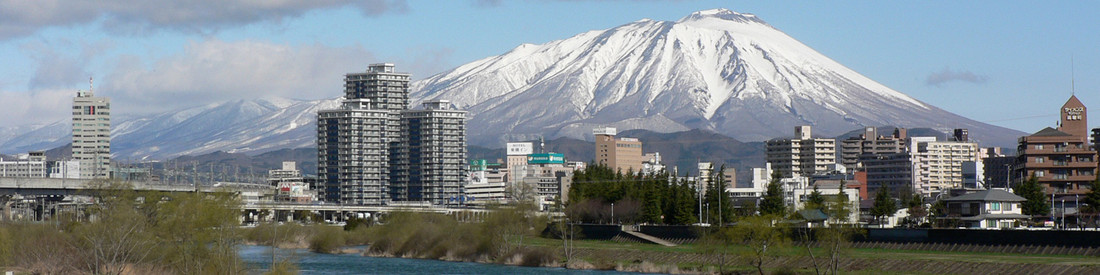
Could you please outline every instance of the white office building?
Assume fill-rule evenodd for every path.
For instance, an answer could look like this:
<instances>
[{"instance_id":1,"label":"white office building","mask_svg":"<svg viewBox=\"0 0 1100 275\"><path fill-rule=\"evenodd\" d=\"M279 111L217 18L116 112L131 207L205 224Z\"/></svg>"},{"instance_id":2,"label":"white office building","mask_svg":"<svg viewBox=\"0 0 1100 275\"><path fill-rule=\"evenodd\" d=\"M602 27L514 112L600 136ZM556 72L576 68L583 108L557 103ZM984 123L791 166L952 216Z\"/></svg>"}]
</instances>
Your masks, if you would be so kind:
<instances>
[{"instance_id":1,"label":"white office building","mask_svg":"<svg viewBox=\"0 0 1100 275\"><path fill-rule=\"evenodd\" d=\"M48 176L47 164L43 152L32 152L28 154L19 156L15 159L6 159L0 158L0 177L29 178L44 178Z\"/></svg>"},{"instance_id":2,"label":"white office building","mask_svg":"<svg viewBox=\"0 0 1100 275\"><path fill-rule=\"evenodd\" d=\"M72 117L72 157L80 162L80 178L109 178L110 158L110 132L111 128L110 113L110 99L106 97L95 97L91 88L87 91L81 91L73 98Z\"/></svg>"}]
</instances>

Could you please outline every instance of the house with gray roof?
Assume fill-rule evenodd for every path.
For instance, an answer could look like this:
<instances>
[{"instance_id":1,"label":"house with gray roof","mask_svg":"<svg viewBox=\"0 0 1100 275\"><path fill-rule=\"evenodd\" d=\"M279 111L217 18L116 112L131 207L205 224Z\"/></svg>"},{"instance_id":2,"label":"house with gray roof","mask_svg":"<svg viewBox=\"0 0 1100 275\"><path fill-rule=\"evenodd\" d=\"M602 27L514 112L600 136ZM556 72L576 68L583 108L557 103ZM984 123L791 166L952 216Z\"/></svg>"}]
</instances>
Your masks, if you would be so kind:
<instances>
[{"instance_id":1,"label":"house with gray roof","mask_svg":"<svg viewBox=\"0 0 1100 275\"><path fill-rule=\"evenodd\" d=\"M969 228L992 229L1002 229L1015 228L1025 224L1029 216L1022 214L1021 204L1025 199L1002 189L991 189L945 199L947 210L947 219L956 219L960 226Z\"/></svg>"}]
</instances>

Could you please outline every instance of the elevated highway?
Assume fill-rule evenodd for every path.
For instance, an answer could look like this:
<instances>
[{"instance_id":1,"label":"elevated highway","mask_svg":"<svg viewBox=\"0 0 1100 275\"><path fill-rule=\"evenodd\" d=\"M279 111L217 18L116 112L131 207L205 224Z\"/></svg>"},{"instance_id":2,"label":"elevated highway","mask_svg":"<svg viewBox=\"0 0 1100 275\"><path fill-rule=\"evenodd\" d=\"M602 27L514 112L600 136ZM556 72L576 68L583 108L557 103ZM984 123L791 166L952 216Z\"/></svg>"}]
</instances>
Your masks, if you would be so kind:
<instances>
[{"instance_id":1,"label":"elevated highway","mask_svg":"<svg viewBox=\"0 0 1100 275\"><path fill-rule=\"evenodd\" d=\"M0 195L11 195L18 194L26 196L45 195L73 195L86 194L90 191L104 188L103 180L83 179L34 178L16 178L0 177ZM152 191L185 192L191 192L196 190L195 186L191 185L173 185L144 182L129 182L135 190ZM198 190L208 192L216 189L212 187L200 186Z\"/></svg>"}]
</instances>

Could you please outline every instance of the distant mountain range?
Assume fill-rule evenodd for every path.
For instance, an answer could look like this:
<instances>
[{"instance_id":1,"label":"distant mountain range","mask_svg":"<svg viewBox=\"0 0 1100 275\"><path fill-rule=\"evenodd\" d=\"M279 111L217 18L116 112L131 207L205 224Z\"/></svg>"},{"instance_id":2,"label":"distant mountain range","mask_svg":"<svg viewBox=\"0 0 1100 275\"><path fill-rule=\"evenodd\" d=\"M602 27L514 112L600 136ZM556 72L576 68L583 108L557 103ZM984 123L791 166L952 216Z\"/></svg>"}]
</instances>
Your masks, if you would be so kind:
<instances>
[{"instance_id":1,"label":"distant mountain range","mask_svg":"<svg viewBox=\"0 0 1100 275\"><path fill-rule=\"evenodd\" d=\"M638 133L638 138L655 138L652 149L660 148L661 134L696 130L699 139L712 135L736 138L738 147L776 137L792 136L795 125L813 125L815 136L836 136L868 126L928 127L942 133L954 128L968 128L972 138L981 141L983 146L1015 147L1015 139L1025 133L970 120L919 101L864 77L795 40L753 15L723 10L698 11L677 21L641 20L606 30L591 31L540 45L524 44L502 55L485 58L410 84L413 101L448 99L471 112L468 131L471 146L501 148L506 140L533 140L543 136L548 140L592 140L591 129L597 126L615 126L623 133ZM292 148L315 147L316 111L338 107L338 98L312 101L272 98L264 98L219 103L144 116L113 118L112 157L123 162L171 159L187 155L196 156L219 152L252 155ZM56 148L71 142L69 120L55 123L0 128L0 153L13 154ZM666 158L678 163L687 159L712 159L702 155L713 153L713 159L733 159L741 151L722 152L681 143L684 153L663 152Z\"/></svg>"}]
</instances>

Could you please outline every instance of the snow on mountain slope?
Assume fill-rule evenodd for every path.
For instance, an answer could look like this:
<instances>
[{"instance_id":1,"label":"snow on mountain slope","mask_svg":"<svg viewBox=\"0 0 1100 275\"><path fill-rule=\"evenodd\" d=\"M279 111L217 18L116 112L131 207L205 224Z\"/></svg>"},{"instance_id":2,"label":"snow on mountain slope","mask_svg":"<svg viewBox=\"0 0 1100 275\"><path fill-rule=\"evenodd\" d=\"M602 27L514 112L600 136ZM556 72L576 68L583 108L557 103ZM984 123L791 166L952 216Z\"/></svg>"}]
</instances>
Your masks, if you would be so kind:
<instances>
[{"instance_id":1,"label":"snow on mountain slope","mask_svg":"<svg viewBox=\"0 0 1100 275\"><path fill-rule=\"evenodd\" d=\"M219 151L257 154L280 149L315 146L316 126L316 115L318 110L338 107L336 99L310 101L276 98L263 98L219 103L140 117L117 117L113 120L112 135L112 157L124 161L135 161L147 159L162 159L184 155L196 155ZM68 121L60 121L56 123L27 130L29 126L11 129L25 134L0 139L0 152L15 154L35 150L45 150L68 144L71 140L71 127Z\"/></svg>"},{"instance_id":2,"label":"snow on mountain slope","mask_svg":"<svg viewBox=\"0 0 1100 275\"><path fill-rule=\"evenodd\" d=\"M112 140L113 156L117 158L146 159L160 159L174 156L203 154L218 151L249 153L261 153L278 149L306 147L315 145L316 126L315 117L318 110L324 108L335 108L336 100L325 100L305 101L267 98L269 99L242 100L193 108L177 112L171 112L148 118L128 121L114 127Z\"/></svg>"},{"instance_id":3,"label":"snow on mountain slope","mask_svg":"<svg viewBox=\"0 0 1100 275\"><path fill-rule=\"evenodd\" d=\"M471 112L470 131L472 144L496 146L505 141L531 138L536 136L590 138L590 128L602 125L618 127L622 130L642 128L662 133L687 129L707 129L743 140L755 141L792 134L793 125L813 125L822 136L836 135L865 126L899 125L905 127L967 128L979 138L1002 139L996 142L1009 143L1019 132L970 120L926 104L865 77L817 52L752 15L718 9L696 12L675 22L641 20L603 31L592 31L540 45L524 44L504 54L479 60L413 83L411 97L417 100L448 99Z\"/></svg>"},{"instance_id":4,"label":"snow on mountain slope","mask_svg":"<svg viewBox=\"0 0 1100 275\"><path fill-rule=\"evenodd\" d=\"M816 136L836 136L866 126L930 127L944 132L954 128L968 128L971 136L990 146L1014 146L1015 138L1025 133L973 121L924 103L860 75L790 37L755 16L720 9L697 12L674 22L643 19L607 30L591 31L541 45L524 44L504 54L478 60L410 84L413 100L447 99L470 112L468 132L470 144L500 148L504 141L565 137L591 140L591 129L600 126L667 132L705 129L746 141L756 141L792 135L794 125L813 125ZM279 149L315 146L317 110L337 108L339 99L304 101L272 97L219 103L140 117L115 117L112 123L112 157L124 161L165 158L222 151L257 154ZM0 128L0 153L15 154L58 147L71 142L69 120L52 124Z\"/></svg>"}]
</instances>

